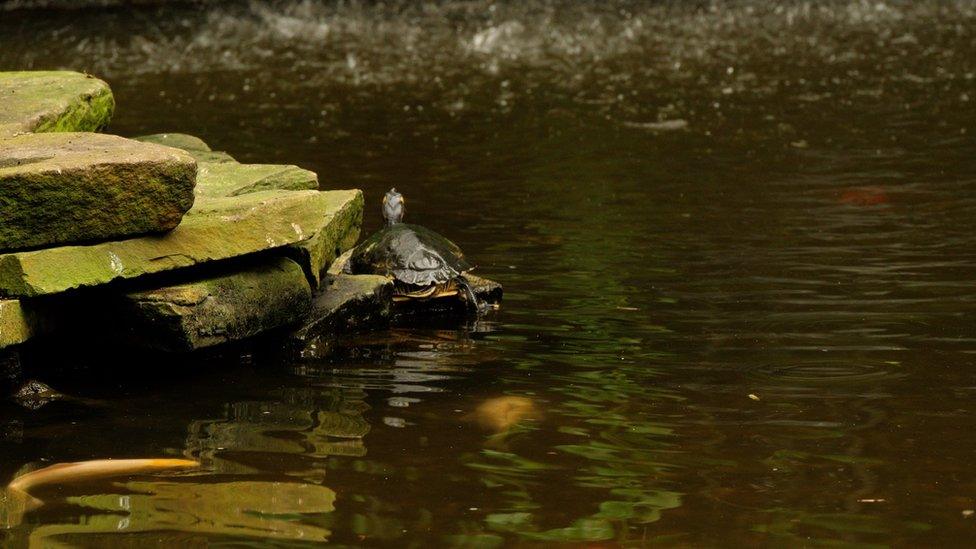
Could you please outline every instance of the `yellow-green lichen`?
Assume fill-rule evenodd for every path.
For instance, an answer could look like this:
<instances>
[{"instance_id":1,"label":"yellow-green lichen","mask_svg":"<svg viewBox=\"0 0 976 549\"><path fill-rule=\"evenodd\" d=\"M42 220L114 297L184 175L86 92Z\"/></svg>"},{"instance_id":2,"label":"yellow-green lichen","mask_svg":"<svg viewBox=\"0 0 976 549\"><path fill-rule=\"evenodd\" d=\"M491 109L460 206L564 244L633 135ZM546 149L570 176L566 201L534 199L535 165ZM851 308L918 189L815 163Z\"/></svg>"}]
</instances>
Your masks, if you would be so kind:
<instances>
[{"instance_id":1,"label":"yellow-green lichen","mask_svg":"<svg viewBox=\"0 0 976 549\"><path fill-rule=\"evenodd\" d=\"M299 243L313 238L323 231L328 235L345 236L361 216L362 193L357 190L340 191L266 191L233 197L198 200L179 226L168 233L84 246L68 246L0 255L0 296L30 296L52 294L76 288L102 285L115 280L136 278L146 275L246 255Z\"/></svg>"},{"instance_id":2,"label":"yellow-green lichen","mask_svg":"<svg viewBox=\"0 0 976 549\"><path fill-rule=\"evenodd\" d=\"M17 72L0 72L0 104L4 105L0 112L0 137L29 132L99 131L109 124L115 109L114 97L107 83L89 75L68 71L21 71Z\"/></svg>"},{"instance_id":3,"label":"yellow-green lichen","mask_svg":"<svg viewBox=\"0 0 976 549\"><path fill-rule=\"evenodd\" d=\"M169 230L177 226L194 201L193 187L196 175L196 164L188 154L179 150L103 134L85 133L50 133L46 134L26 134L0 140L0 236L0 250L11 250L126 237Z\"/></svg>"},{"instance_id":4,"label":"yellow-green lichen","mask_svg":"<svg viewBox=\"0 0 976 549\"><path fill-rule=\"evenodd\" d=\"M271 258L261 264L182 284L129 294L124 297L127 305L116 317L136 343L155 349L171 351L188 351L252 337L265 331L301 321L311 308L311 290L299 265L288 258Z\"/></svg>"}]
</instances>

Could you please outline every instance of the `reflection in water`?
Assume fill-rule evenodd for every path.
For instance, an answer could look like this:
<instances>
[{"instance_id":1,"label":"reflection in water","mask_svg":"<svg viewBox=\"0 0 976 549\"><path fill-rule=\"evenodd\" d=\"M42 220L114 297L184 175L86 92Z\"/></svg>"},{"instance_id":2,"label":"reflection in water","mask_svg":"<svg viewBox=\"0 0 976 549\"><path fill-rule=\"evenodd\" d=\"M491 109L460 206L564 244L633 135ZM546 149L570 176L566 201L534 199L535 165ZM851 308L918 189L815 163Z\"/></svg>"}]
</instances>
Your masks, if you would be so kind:
<instances>
[{"instance_id":1,"label":"reflection in water","mask_svg":"<svg viewBox=\"0 0 976 549\"><path fill-rule=\"evenodd\" d=\"M328 487L338 493L332 513L294 518L336 544L494 545L519 541L592 540L696 546L854 544L955 546L970 540L976 488L971 476L974 316L976 141L976 9L970 1L868 2L533 2L333 3L286 1L59 13L8 13L0 18L0 68L84 68L111 81L120 105L112 130L126 136L180 129L246 161L296 163L317 171L324 187L362 187L372 205L393 185L411 196L411 217L451 238L481 261L477 271L506 285L505 307L481 326L464 329L408 323L386 333L350 336L329 349L334 354L278 363L251 362L152 378L141 391L114 379L133 364L88 377L103 408L59 400L35 412L4 408L0 466L9 477L20 463L77 461L115 455L182 455L201 459L207 472L192 481L212 486L247 481ZM528 398L545 416L515 422L500 437L471 420L485 401L501 397ZM17 535L91 515L45 504L7 534ZM118 487L78 485L86 493L119 493ZM365 234L380 226L376 211L367 212ZM209 534L211 541L237 540L237 534Z\"/></svg>"},{"instance_id":2,"label":"reflection in water","mask_svg":"<svg viewBox=\"0 0 976 549\"><path fill-rule=\"evenodd\" d=\"M31 546L47 546L60 543L66 546L97 544L101 534L128 534L153 533L143 541L155 543L184 543L206 539L196 535L223 536L233 539L290 540L316 542L328 541L330 530L314 524L314 516L333 511L336 494L327 487L307 483L235 480L230 478L213 477L208 483L131 481L114 485L111 492L69 496L66 501L77 508L76 522L46 524L30 531L28 542Z\"/></svg>"}]
</instances>

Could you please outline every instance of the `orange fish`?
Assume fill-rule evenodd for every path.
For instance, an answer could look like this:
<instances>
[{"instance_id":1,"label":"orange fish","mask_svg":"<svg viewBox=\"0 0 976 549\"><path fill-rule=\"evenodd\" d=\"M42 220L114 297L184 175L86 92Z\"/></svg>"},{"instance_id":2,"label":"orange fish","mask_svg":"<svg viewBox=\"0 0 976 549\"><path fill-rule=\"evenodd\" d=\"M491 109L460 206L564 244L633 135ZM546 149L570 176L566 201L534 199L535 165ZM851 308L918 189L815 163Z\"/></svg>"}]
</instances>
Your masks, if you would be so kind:
<instances>
[{"instance_id":1,"label":"orange fish","mask_svg":"<svg viewBox=\"0 0 976 549\"><path fill-rule=\"evenodd\" d=\"M19 523L19 518L24 512L41 506L44 502L28 494L30 489L42 486L113 477L175 469L184 469L198 467L200 463L192 460L165 458L153 458L149 459L107 459L55 464L21 475L10 482L0 502L4 504L0 512L5 518L4 522L8 525Z\"/></svg>"},{"instance_id":2,"label":"orange fish","mask_svg":"<svg viewBox=\"0 0 976 549\"><path fill-rule=\"evenodd\" d=\"M851 188L843 191L838 199L839 204L857 206L871 206L885 204L889 203L889 198L884 188L877 186L869 186L867 187L861 187Z\"/></svg>"},{"instance_id":3,"label":"orange fish","mask_svg":"<svg viewBox=\"0 0 976 549\"><path fill-rule=\"evenodd\" d=\"M515 396L503 396L488 399L481 403L469 417L474 420L485 429L498 434L506 431L524 419L538 418L539 414L534 402L528 398Z\"/></svg>"}]
</instances>

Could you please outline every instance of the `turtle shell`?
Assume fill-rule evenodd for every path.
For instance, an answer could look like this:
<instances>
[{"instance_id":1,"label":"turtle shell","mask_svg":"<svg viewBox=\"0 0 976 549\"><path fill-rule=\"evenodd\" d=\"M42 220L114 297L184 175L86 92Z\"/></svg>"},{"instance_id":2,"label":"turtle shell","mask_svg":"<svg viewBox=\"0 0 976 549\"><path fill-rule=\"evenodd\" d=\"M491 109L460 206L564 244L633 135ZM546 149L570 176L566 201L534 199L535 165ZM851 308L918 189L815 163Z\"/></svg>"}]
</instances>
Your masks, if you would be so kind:
<instances>
[{"instance_id":1,"label":"turtle shell","mask_svg":"<svg viewBox=\"0 0 976 549\"><path fill-rule=\"evenodd\" d=\"M421 226L402 223L398 223L387 227L370 236L357 247L350 258L351 272L355 274L378 274L393 277L400 282L421 286L445 283L472 269L471 265L464 259L463 254L457 245L435 232Z\"/></svg>"}]
</instances>

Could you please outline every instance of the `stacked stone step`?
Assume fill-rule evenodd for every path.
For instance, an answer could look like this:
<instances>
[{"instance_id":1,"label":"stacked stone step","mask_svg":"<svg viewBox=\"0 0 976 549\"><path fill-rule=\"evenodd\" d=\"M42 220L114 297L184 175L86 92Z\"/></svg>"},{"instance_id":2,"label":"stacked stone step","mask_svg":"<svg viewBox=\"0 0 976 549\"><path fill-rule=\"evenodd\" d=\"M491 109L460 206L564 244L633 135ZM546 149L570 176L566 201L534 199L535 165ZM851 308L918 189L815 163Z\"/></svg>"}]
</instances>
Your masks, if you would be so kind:
<instances>
[{"instance_id":1,"label":"stacked stone step","mask_svg":"<svg viewBox=\"0 0 976 549\"><path fill-rule=\"evenodd\" d=\"M183 352L249 337L306 319L324 268L356 242L362 218L362 193L357 190L320 192L316 173L293 166L241 164L225 153L211 150L201 139L181 134L160 134L130 139L90 132L106 127L115 105L106 83L82 74L66 72L0 73L0 102L6 106L0 116L0 349L19 344L51 328L59 302L77 302L76 296L91 296L116 319L115 335L147 347Z\"/></svg>"}]
</instances>

